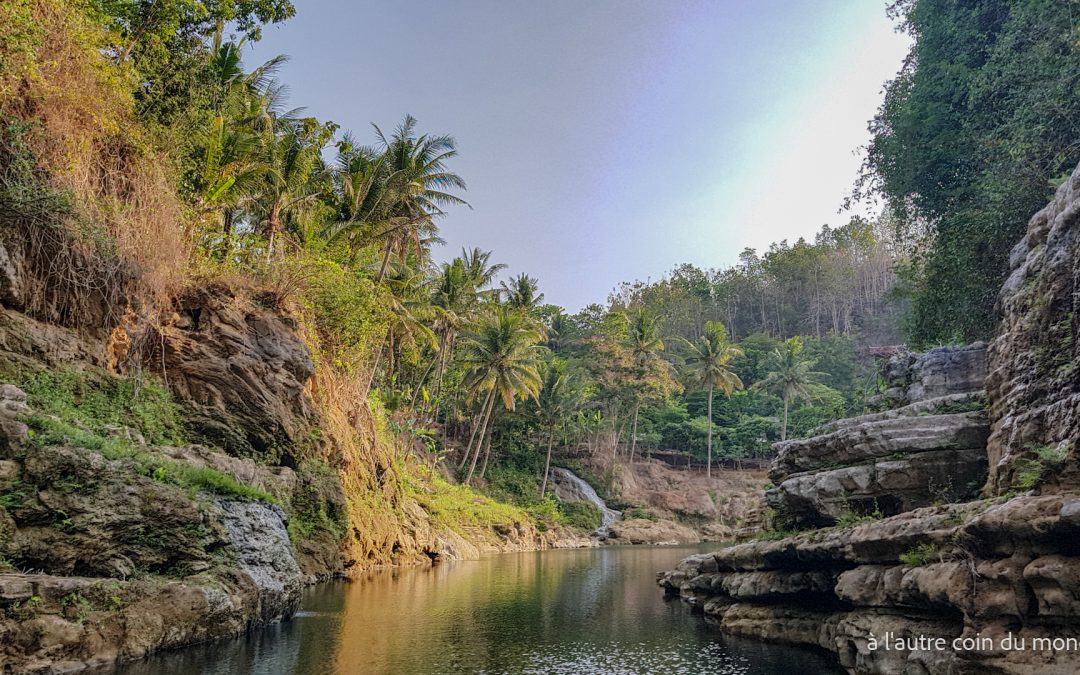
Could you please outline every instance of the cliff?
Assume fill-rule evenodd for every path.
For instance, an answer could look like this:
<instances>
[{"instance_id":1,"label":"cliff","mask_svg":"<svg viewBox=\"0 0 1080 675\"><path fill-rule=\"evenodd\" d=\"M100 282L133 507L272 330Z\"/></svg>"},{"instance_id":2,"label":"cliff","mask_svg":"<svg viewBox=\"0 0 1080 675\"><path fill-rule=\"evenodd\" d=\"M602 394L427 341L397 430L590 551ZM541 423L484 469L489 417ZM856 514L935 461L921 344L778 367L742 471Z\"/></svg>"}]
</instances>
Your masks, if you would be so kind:
<instances>
[{"instance_id":1,"label":"cliff","mask_svg":"<svg viewBox=\"0 0 1080 675\"><path fill-rule=\"evenodd\" d=\"M659 574L658 583L729 633L819 647L833 653L851 673L1073 673L1080 669L1080 653L1066 642L1080 631L1080 551L1075 544L1080 526L1080 490L1074 452L1077 436L1076 310L1080 252L1080 167L1059 189L1053 202L1030 221L1026 237L1011 253L1012 272L1000 295L1001 322L992 344L893 357L883 368L884 392L873 402L886 410L828 425L815 437L778 444L768 498L780 527L819 528L798 532L776 530L761 540L686 559L676 570Z\"/></svg>"},{"instance_id":2,"label":"cliff","mask_svg":"<svg viewBox=\"0 0 1080 675\"><path fill-rule=\"evenodd\" d=\"M297 310L261 302L257 290L243 284L209 283L180 293L163 320L150 321L135 305L107 308L121 293L83 299L87 318L68 326L51 309L32 315L24 299L37 283L24 264L26 241L7 228L0 236L0 297L0 494L0 672L47 672L75 669L240 632L291 616L304 584L378 565L477 557L484 551L528 550L581 541L557 530L540 533L524 512L444 482L395 444L365 399L346 406L318 389L334 377L316 362Z\"/></svg>"}]
</instances>

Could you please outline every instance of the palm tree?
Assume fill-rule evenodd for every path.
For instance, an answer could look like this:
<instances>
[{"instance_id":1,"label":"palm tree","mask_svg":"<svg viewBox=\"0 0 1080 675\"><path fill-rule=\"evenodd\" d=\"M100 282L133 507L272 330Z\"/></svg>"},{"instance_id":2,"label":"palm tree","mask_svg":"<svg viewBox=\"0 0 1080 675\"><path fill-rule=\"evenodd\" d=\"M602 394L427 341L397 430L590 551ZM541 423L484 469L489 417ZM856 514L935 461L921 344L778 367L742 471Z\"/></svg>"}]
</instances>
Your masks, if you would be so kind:
<instances>
[{"instance_id":1,"label":"palm tree","mask_svg":"<svg viewBox=\"0 0 1080 675\"><path fill-rule=\"evenodd\" d=\"M743 389L743 383L732 368L731 363L734 358L742 355L742 351L738 346L731 343L726 329L722 323L708 321L705 325L704 334L695 342L684 341L691 351L687 360L692 381L699 386L706 387L708 392L707 407L708 426L707 457L707 477L711 478L713 422L712 416L714 388L719 388L729 399L735 389Z\"/></svg>"},{"instance_id":2,"label":"palm tree","mask_svg":"<svg viewBox=\"0 0 1080 675\"><path fill-rule=\"evenodd\" d=\"M530 313L542 304L544 300L544 294L538 292L539 288L538 280L523 273L502 284L502 292L504 300L509 307Z\"/></svg>"},{"instance_id":3,"label":"palm tree","mask_svg":"<svg viewBox=\"0 0 1080 675\"><path fill-rule=\"evenodd\" d=\"M774 350L769 356L767 363L770 372L762 379L752 385L756 389L763 389L782 396L783 408L781 430L781 441L786 440L790 405L798 399L808 400L815 397L815 380L827 374L811 370L817 362L803 355L803 344L800 338L796 336L785 341L782 347Z\"/></svg>"},{"instance_id":4,"label":"palm tree","mask_svg":"<svg viewBox=\"0 0 1080 675\"><path fill-rule=\"evenodd\" d=\"M644 378L647 372L647 368L659 352L664 350L665 346L660 334L660 323L655 314L644 309L639 309L630 316L629 335L630 348L635 363L640 370L640 379ZM636 448L638 421L641 400L641 396L635 396L629 461L632 465Z\"/></svg>"},{"instance_id":5,"label":"palm tree","mask_svg":"<svg viewBox=\"0 0 1080 675\"><path fill-rule=\"evenodd\" d=\"M273 256L276 238L284 232L290 221L301 218L304 210L312 205L322 193L320 178L325 168L320 152L329 134L329 129L311 117L299 120L276 120L272 130L263 135L263 153L267 168L259 205L261 230L267 241L268 255Z\"/></svg>"},{"instance_id":6,"label":"palm tree","mask_svg":"<svg viewBox=\"0 0 1080 675\"><path fill-rule=\"evenodd\" d=\"M433 327L435 333L438 337L438 347L430 363L418 382L413 396L412 405L415 406L419 393L424 386L432 369L438 364L437 382L440 389L445 364L458 328L468 315L474 300L470 282L462 258L456 258L449 263L444 263L433 281L431 303L435 316Z\"/></svg>"},{"instance_id":7,"label":"palm tree","mask_svg":"<svg viewBox=\"0 0 1080 675\"><path fill-rule=\"evenodd\" d=\"M222 43L219 33L216 37L209 70L215 78L212 103L216 114L205 128L197 132L197 144L202 150L201 164L196 181L196 208L200 215L219 213L222 219L222 230L227 246L232 234L234 220L242 207L257 195L260 184L270 168L261 152L260 130L267 115L285 118L288 114L280 110L281 87L272 77L288 57L277 56L249 73L244 72L240 56L241 43Z\"/></svg>"},{"instance_id":8,"label":"palm tree","mask_svg":"<svg viewBox=\"0 0 1080 675\"><path fill-rule=\"evenodd\" d=\"M537 369L539 348L537 344L541 336L534 323L518 312L505 307L499 307L480 320L473 330L463 335L462 348L462 361L466 369L464 380L468 389L468 400L476 400L481 394L485 396L473 435L479 434L474 447L472 437L465 456L472 458L466 481L471 481L490 421L496 399L500 399L505 409L514 411L518 399L537 398L542 382Z\"/></svg>"},{"instance_id":9,"label":"palm tree","mask_svg":"<svg viewBox=\"0 0 1080 675\"><path fill-rule=\"evenodd\" d=\"M487 290L494 281L496 275L501 271L506 268L505 264L498 263L496 264L490 263L491 251L484 251L479 248L474 248L470 251L463 248L461 259L474 290L478 295L493 293Z\"/></svg>"},{"instance_id":10,"label":"palm tree","mask_svg":"<svg viewBox=\"0 0 1080 675\"><path fill-rule=\"evenodd\" d=\"M450 191L467 189L464 181L458 174L446 170L446 161L457 155L456 143L451 136L416 135L417 120L408 114L391 136L387 137L378 126L373 125L382 147L385 175L383 188L390 193L392 201L387 212L386 227L376 236L385 239L383 262L376 280L383 280L391 252L397 250L404 258L404 251L412 245L421 261L425 256L423 238L437 233L433 219L444 214L443 207L451 205L468 205L465 201Z\"/></svg>"},{"instance_id":11,"label":"palm tree","mask_svg":"<svg viewBox=\"0 0 1080 675\"><path fill-rule=\"evenodd\" d=\"M393 373L395 366L394 350L406 346L414 347L425 346L434 348L437 342L436 336L425 323L425 314L429 306L422 294L424 276L406 264L399 263L391 265L387 284L390 315L386 335L378 351L370 373L366 390L370 392L377 371L384 352L388 355L387 373Z\"/></svg>"},{"instance_id":12,"label":"palm tree","mask_svg":"<svg viewBox=\"0 0 1080 675\"><path fill-rule=\"evenodd\" d=\"M547 441L546 456L540 492L540 499L544 500L550 469L551 459L556 427L561 423L576 409L580 402L580 391L576 388L575 383L566 373L566 362L556 357L551 360L544 374L543 383L537 402L540 423L547 429Z\"/></svg>"},{"instance_id":13,"label":"palm tree","mask_svg":"<svg viewBox=\"0 0 1080 675\"><path fill-rule=\"evenodd\" d=\"M344 241L355 251L364 243L364 238L370 236L372 231L384 226L389 206L390 196L385 187L384 155L375 148L359 145L350 134L346 134L337 144L337 154L334 170L335 200L335 213L324 234L329 243Z\"/></svg>"}]
</instances>

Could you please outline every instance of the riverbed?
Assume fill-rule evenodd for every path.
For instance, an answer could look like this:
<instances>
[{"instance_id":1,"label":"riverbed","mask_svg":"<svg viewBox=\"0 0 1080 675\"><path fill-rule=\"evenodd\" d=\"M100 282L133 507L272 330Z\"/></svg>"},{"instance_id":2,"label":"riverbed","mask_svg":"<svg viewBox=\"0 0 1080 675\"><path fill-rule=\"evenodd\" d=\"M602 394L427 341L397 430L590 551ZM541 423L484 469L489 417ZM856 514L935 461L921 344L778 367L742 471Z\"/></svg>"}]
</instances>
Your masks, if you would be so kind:
<instances>
[{"instance_id":1,"label":"riverbed","mask_svg":"<svg viewBox=\"0 0 1080 675\"><path fill-rule=\"evenodd\" d=\"M707 673L730 675L791 675L795 673L842 673L832 661L816 652L725 637L675 600L666 600L654 581L656 571L669 569L686 556L705 548L685 547L609 547L496 555L477 561L447 563L431 568L408 568L371 572L355 583L333 582L308 589L301 610L293 620L238 638L159 655L117 668L114 672L129 675L305 675L369 673L419 674L432 673L584 674Z\"/></svg>"}]
</instances>

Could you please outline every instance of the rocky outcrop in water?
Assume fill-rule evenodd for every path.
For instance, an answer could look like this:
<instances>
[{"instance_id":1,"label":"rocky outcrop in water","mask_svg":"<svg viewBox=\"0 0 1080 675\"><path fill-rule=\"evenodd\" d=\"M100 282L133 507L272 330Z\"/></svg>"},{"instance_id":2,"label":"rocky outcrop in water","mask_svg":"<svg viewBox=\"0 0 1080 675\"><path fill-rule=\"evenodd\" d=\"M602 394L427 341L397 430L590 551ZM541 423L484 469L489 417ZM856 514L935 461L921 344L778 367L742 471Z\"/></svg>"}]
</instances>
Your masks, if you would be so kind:
<instances>
[{"instance_id":1,"label":"rocky outcrop in water","mask_svg":"<svg viewBox=\"0 0 1080 675\"><path fill-rule=\"evenodd\" d=\"M1077 536L1080 532L1080 498L1025 495L1006 501L1000 499L927 508L852 527L813 531L776 541L757 541L686 559L676 570L659 574L658 581L668 594L679 595L728 634L814 646L833 652L851 673L1073 673L1080 669L1080 652L1038 648L1035 639L1074 637L1080 629L1080 581ZM945 639L946 647L889 649L879 646L887 633L906 641L920 636ZM990 637L995 647L975 649L954 648L953 639ZM1024 652L1000 649L1000 640L1011 632L1029 646Z\"/></svg>"},{"instance_id":2,"label":"rocky outcrop in water","mask_svg":"<svg viewBox=\"0 0 1080 675\"><path fill-rule=\"evenodd\" d=\"M0 573L0 667L5 672L50 672L139 656L149 651L235 633L290 616L298 605L302 578L286 527L285 513L278 507L259 501L239 501L199 492L194 499L187 489L165 480L166 473L139 470L137 464L169 456L149 449L113 460L94 450L58 445L35 446L17 416L29 413L24 393L9 384L0 387L0 551L5 567L33 570L37 573Z\"/></svg>"}]
</instances>

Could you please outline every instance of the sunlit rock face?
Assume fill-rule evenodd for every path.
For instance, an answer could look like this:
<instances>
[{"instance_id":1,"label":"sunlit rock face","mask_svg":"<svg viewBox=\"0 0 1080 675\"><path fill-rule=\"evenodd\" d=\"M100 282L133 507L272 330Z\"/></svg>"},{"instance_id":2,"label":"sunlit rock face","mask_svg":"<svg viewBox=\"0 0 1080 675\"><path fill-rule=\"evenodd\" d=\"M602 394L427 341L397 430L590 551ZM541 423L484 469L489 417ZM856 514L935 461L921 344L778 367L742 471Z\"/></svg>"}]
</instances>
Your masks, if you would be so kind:
<instances>
[{"instance_id":1,"label":"sunlit rock face","mask_svg":"<svg viewBox=\"0 0 1080 675\"><path fill-rule=\"evenodd\" d=\"M1080 436L1080 344L1076 338L1080 320L1077 310L1080 305L1080 167L1059 188L1053 201L1030 220L1026 235L1010 253L1011 272L1000 293L998 304L1001 320L989 353L990 373L986 384L991 403L992 434L989 441L990 487L996 494L1003 494L1023 483L1023 472L1033 470L1033 463L1057 463L1044 490L1075 488L1080 480L1076 462L1076 442Z\"/></svg>"}]
</instances>

